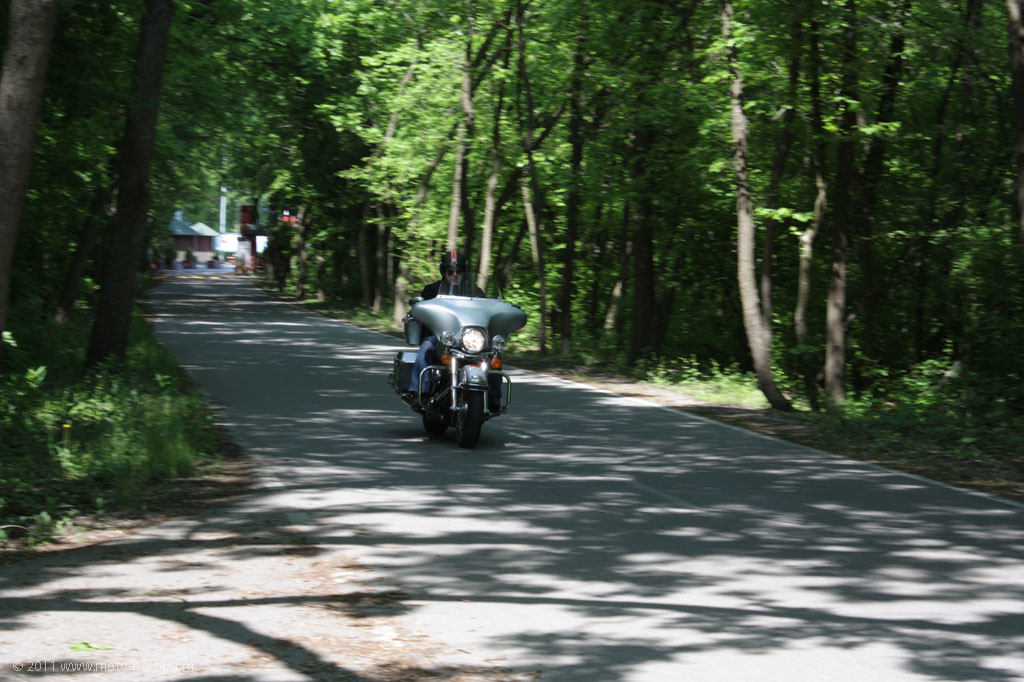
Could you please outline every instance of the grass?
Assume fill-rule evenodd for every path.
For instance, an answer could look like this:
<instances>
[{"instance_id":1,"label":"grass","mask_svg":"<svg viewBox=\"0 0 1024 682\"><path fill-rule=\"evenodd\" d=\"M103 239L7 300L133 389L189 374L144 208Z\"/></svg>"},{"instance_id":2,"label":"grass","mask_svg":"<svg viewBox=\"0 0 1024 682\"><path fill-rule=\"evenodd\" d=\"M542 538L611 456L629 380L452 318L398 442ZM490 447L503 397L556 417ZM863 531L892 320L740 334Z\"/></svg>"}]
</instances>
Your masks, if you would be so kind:
<instances>
[{"instance_id":1,"label":"grass","mask_svg":"<svg viewBox=\"0 0 1024 682\"><path fill-rule=\"evenodd\" d=\"M14 329L13 336L18 346L6 348L0 378L0 403L6 408L0 416L0 491L0 526L0 541L23 528L37 541L63 529L78 513L145 507L147 486L154 482L193 474L198 463L216 451L211 419L202 401L172 356L158 344L140 313L132 321L129 350L123 363L110 362L84 373L81 368L89 328L80 323L65 327L38 324Z\"/></svg>"},{"instance_id":2,"label":"grass","mask_svg":"<svg viewBox=\"0 0 1024 682\"><path fill-rule=\"evenodd\" d=\"M985 409L967 400L945 399L932 390L930 404L911 403L901 400L867 398L851 401L840 411L800 414L799 418L807 425L807 443L858 458L954 484L1024 501L1024 417L1001 411L995 403Z\"/></svg>"}]
</instances>

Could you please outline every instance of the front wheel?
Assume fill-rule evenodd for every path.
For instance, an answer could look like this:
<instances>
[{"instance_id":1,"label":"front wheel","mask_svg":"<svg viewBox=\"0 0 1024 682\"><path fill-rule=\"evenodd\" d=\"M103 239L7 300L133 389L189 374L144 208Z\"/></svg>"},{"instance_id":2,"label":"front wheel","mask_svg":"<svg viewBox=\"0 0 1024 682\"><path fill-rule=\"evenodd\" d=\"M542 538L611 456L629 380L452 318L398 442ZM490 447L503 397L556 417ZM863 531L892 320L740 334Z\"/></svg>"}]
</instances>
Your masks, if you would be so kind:
<instances>
[{"instance_id":1,"label":"front wheel","mask_svg":"<svg viewBox=\"0 0 1024 682\"><path fill-rule=\"evenodd\" d=\"M446 417L438 418L425 413L423 416L423 424L425 429L429 434L438 435L445 432L449 425L449 419Z\"/></svg>"},{"instance_id":2,"label":"front wheel","mask_svg":"<svg viewBox=\"0 0 1024 682\"><path fill-rule=\"evenodd\" d=\"M476 391L466 391L463 393L467 410L457 417L456 434L459 445L464 448L471 448L475 446L479 438L484 418L484 393Z\"/></svg>"}]
</instances>

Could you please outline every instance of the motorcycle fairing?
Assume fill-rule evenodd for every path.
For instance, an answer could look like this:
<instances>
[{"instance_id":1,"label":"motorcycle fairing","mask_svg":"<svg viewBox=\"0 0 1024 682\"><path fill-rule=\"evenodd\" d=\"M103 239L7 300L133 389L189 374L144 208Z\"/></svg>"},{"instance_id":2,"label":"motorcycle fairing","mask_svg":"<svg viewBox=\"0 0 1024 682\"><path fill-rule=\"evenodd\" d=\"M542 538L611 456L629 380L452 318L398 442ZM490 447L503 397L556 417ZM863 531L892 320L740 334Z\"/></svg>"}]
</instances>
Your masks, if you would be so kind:
<instances>
[{"instance_id":1,"label":"motorcycle fairing","mask_svg":"<svg viewBox=\"0 0 1024 682\"><path fill-rule=\"evenodd\" d=\"M441 295L434 298L418 302L412 307L411 314L413 318L432 330L434 334L439 336L443 331L450 331L457 336L463 327L468 326L482 327L487 330L488 343L496 333L506 337L525 326L527 316L520 308L496 299Z\"/></svg>"}]
</instances>

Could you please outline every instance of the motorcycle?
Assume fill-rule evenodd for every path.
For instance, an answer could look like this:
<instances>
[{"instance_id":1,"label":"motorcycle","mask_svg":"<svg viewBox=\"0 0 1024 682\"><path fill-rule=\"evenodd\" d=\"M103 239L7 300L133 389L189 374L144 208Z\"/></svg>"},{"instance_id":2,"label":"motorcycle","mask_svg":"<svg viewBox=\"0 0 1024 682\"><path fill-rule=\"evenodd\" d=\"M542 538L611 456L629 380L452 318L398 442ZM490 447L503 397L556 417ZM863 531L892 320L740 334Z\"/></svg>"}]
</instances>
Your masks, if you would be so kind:
<instances>
[{"instance_id":1,"label":"motorcycle","mask_svg":"<svg viewBox=\"0 0 1024 682\"><path fill-rule=\"evenodd\" d=\"M404 322L405 342L417 347L432 333L436 338L436 352L441 364L426 366L417 377L412 377L417 351L399 351L394 358L394 365L388 380L394 391L422 417L424 428L432 435L440 435L453 426L458 444L465 449L476 446L484 422L506 413L511 405L511 379L502 369L501 353L510 335L526 324L526 314L521 309L502 300L499 292L496 297L489 297L474 286L464 283L460 288L445 287L446 291L431 299L415 298ZM485 408L492 382L502 387L500 403ZM410 393L409 386L417 386L418 390Z\"/></svg>"}]
</instances>

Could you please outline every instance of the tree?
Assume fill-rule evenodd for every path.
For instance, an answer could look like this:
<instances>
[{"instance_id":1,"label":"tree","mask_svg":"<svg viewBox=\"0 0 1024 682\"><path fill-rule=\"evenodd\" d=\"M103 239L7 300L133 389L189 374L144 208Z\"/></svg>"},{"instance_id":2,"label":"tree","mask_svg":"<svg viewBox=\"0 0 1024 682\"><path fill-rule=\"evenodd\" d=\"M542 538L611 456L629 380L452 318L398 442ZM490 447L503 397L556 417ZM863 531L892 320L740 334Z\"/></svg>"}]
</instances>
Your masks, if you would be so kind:
<instances>
[{"instance_id":1,"label":"tree","mask_svg":"<svg viewBox=\"0 0 1024 682\"><path fill-rule=\"evenodd\" d=\"M542 223L537 205L539 185L534 157L535 145L535 109L531 84L526 61L525 19L525 8L522 0L516 0L516 9L518 71L520 88L517 94L517 111L519 115L519 123L522 128L521 137L526 160L526 171L521 183L522 204L528 229L532 255L536 268L539 286L539 308L540 314L539 337L540 353L543 357L547 352L546 338L548 318L547 272L543 236Z\"/></svg>"},{"instance_id":2,"label":"tree","mask_svg":"<svg viewBox=\"0 0 1024 682\"><path fill-rule=\"evenodd\" d=\"M802 380L812 406L823 376L829 403L886 396L900 378L926 365L957 363L978 402L1024 404L1024 365L1008 370L1005 357L1023 357L1020 286L1004 281L1024 263L1023 117L1021 0L914 3L907 0L730 0L736 110L723 99L722 12L716 3L657 0L431 0L334 0L222 0L177 4L185 15L172 26L150 177L157 228L176 207L203 221L223 179L237 201L272 208L273 253L267 261L279 286L316 291L319 298L359 298L401 318L407 284L434 277L434 257L450 240L472 252L479 282L493 276L531 318L523 342L594 357L597 362L652 358L670 375L676 368L770 370L780 386ZM13 330L96 301L92 281L102 280L105 299L115 285L99 269L117 261L116 245L127 246L129 277L142 250L118 235L110 258L89 243L106 241L108 201L101 198L125 172L114 151L129 148L124 118L143 2L60 0L65 20L57 24L21 230L10 281L7 323ZM307 209L299 244L294 225L276 224L277 211ZM745 322L750 302L760 303L760 329ZM823 232L830 235L832 250L812 249ZM316 267L302 266L305 243Z\"/></svg>"},{"instance_id":3,"label":"tree","mask_svg":"<svg viewBox=\"0 0 1024 682\"><path fill-rule=\"evenodd\" d=\"M844 36L842 51L839 127L839 134L832 231L831 268L827 300L825 381L826 403L829 407L841 407L846 399L847 311L848 257L849 235L853 218L853 186L855 179L856 112L853 107L856 101L855 86L858 80L855 70L857 43L856 0L846 0Z\"/></svg>"},{"instance_id":4,"label":"tree","mask_svg":"<svg viewBox=\"0 0 1024 682\"><path fill-rule=\"evenodd\" d=\"M78 237L76 248L66 272L54 320L59 324L66 324L72 319L79 292L79 288L89 259L98 239L101 221L108 217L107 211L112 195L111 188L104 183L95 192L90 208Z\"/></svg>"},{"instance_id":5,"label":"tree","mask_svg":"<svg viewBox=\"0 0 1024 682\"><path fill-rule=\"evenodd\" d=\"M558 301L559 313L558 319L562 354L567 355L571 352L573 336L573 322L572 318L575 281L576 244L579 238L582 200L582 169L584 152L583 121L583 82L586 65L585 42L588 8L584 2L580 8L570 87L569 143L571 148L568 193L566 208L566 224L565 247L562 253L562 283Z\"/></svg>"},{"instance_id":6,"label":"tree","mask_svg":"<svg viewBox=\"0 0 1024 682\"><path fill-rule=\"evenodd\" d=\"M484 218L482 229L480 250L477 260L477 286L486 291L490 275L494 238L498 216L497 191L501 170L501 136L506 84L506 76L500 75L496 86L498 95L494 108L491 141L490 172L486 183ZM508 70L511 53L511 45L513 37L513 29L510 25L503 54L502 74Z\"/></svg>"},{"instance_id":7,"label":"tree","mask_svg":"<svg viewBox=\"0 0 1024 682\"><path fill-rule=\"evenodd\" d=\"M1024 0L1007 0L1013 111L1014 133L1015 138L1014 149L1015 172L1014 183L1015 205L1017 220L1017 256L1016 260L1018 273L1024 264ZM1020 382L1024 386L1024 328L1018 332L1019 345L1018 350L1018 361ZM1017 289L1024 289L1019 283Z\"/></svg>"},{"instance_id":8,"label":"tree","mask_svg":"<svg viewBox=\"0 0 1024 682\"><path fill-rule=\"evenodd\" d=\"M12 0L0 85L0 333L4 330L15 245L24 205L36 131L58 6L57 0ZM0 356L4 343L0 341Z\"/></svg>"},{"instance_id":9,"label":"tree","mask_svg":"<svg viewBox=\"0 0 1024 682\"><path fill-rule=\"evenodd\" d=\"M141 26L138 51L134 66L131 94L127 109L125 130L117 160L117 197L116 212L111 226L102 286L87 355L87 364L94 365L112 355L123 359L126 350L133 303L133 289L139 262L150 199L149 175L152 162L160 95L166 58L166 49L174 8L174 0L147 0Z\"/></svg>"},{"instance_id":10,"label":"tree","mask_svg":"<svg viewBox=\"0 0 1024 682\"><path fill-rule=\"evenodd\" d=\"M1010 50L1010 60L1013 103L1013 117L1015 138L1014 151L1014 166L1015 170L1014 187L1018 226L1018 239L1024 245L1024 0L1006 0L1008 13L1008 27Z\"/></svg>"},{"instance_id":11,"label":"tree","mask_svg":"<svg viewBox=\"0 0 1024 682\"><path fill-rule=\"evenodd\" d=\"M731 0L724 0L721 11L722 33L727 46L726 53L730 74L731 129L733 142L733 162L736 184L737 238L737 263L738 281L743 311L743 321L759 387L775 410L792 411L792 406L778 389L771 366L771 342L759 301L754 254L755 250L755 227L748 165L749 129L747 118L743 110L744 98L742 74L739 68L733 30L734 10Z\"/></svg>"},{"instance_id":12,"label":"tree","mask_svg":"<svg viewBox=\"0 0 1024 682\"><path fill-rule=\"evenodd\" d=\"M798 370L802 375L805 395L812 410L819 411L819 406L815 364L812 360L809 327L807 318L811 292L814 242L824 221L828 202L827 155L822 111L821 80L822 57L820 48L819 25L813 18L810 22L809 45L810 50L809 93L811 101L810 132L811 160L815 191L812 216L806 227L800 232L796 299L794 311L794 335L800 361Z\"/></svg>"}]
</instances>

